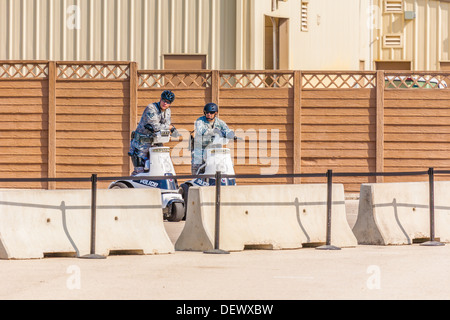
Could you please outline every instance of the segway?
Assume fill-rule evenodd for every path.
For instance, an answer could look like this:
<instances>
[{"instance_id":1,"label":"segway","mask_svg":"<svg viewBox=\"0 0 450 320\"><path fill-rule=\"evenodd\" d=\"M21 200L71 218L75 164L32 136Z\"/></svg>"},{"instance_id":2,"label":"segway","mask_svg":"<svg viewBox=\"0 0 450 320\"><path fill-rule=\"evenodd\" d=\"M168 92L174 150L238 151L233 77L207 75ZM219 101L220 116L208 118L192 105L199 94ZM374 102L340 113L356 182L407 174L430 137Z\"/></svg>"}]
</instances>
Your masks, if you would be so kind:
<instances>
[{"instance_id":1,"label":"segway","mask_svg":"<svg viewBox=\"0 0 450 320\"><path fill-rule=\"evenodd\" d=\"M218 133L216 133L211 143L205 151L206 155L204 163L200 166L195 174L196 175L214 176L218 170L225 175L235 175L233 162L231 156L231 152L229 148L223 147L228 144L230 140L229 138L223 137ZM188 203L188 192L190 187L195 186L215 186L217 182L215 177L199 177L185 182L180 185L180 192L186 204ZM236 185L236 179L225 177L220 180L221 186L232 186ZM191 133L191 149L193 148L192 145L193 138ZM234 137L235 141L240 138ZM184 209L187 211L187 204Z\"/></svg>"},{"instance_id":2,"label":"segway","mask_svg":"<svg viewBox=\"0 0 450 320\"><path fill-rule=\"evenodd\" d=\"M112 182L109 186L108 189L123 188L156 188L161 189L163 218L169 221L176 222L183 219L185 212L185 204L181 194L179 192L178 184L176 179L165 179L161 180L151 179L152 177L171 176L176 176L172 161L170 155L170 148L162 146L170 141L170 130L162 130L153 134L153 145L162 145L150 148L148 158L145 162L144 172L136 175L136 178L143 177L139 180L120 180Z\"/></svg>"}]
</instances>

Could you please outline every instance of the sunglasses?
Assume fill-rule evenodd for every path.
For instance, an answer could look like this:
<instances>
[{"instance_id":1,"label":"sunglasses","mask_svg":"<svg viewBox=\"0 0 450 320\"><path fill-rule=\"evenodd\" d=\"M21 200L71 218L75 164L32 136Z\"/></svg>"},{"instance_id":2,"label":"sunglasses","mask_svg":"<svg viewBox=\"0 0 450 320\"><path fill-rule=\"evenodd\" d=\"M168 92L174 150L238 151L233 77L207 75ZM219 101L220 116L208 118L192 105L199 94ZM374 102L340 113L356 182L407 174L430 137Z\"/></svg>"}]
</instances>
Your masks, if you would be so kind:
<instances>
[{"instance_id":1,"label":"sunglasses","mask_svg":"<svg viewBox=\"0 0 450 320\"><path fill-rule=\"evenodd\" d=\"M217 112L205 112L205 114L215 114Z\"/></svg>"},{"instance_id":2,"label":"sunglasses","mask_svg":"<svg viewBox=\"0 0 450 320\"><path fill-rule=\"evenodd\" d=\"M162 99L162 103L163 102L166 104L171 104L171 102L165 99Z\"/></svg>"}]
</instances>

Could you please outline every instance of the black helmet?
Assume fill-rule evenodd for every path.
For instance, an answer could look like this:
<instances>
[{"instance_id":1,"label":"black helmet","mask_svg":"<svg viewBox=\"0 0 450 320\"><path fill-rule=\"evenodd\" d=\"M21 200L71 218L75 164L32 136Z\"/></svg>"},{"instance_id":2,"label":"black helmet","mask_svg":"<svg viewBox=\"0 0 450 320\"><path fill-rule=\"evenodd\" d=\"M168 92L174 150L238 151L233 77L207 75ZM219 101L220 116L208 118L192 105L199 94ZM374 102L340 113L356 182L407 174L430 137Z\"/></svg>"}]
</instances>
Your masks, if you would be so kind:
<instances>
[{"instance_id":1,"label":"black helmet","mask_svg":"<svg viewBox=\"0 0 450 320\"><path fill-rule=\"evenodd\" d=\"M169 101L171 104L175 99L175 94L169 90L164 90L166 91L163 91L161 95L161 99L163 99Z\"/></svg>"},{"instance_id":2,"label":"black helmet","mask_svg":"<svg viewBox=\"0 0 450 320\"><path fill-rule=\"evenodd\" d=\"M214 112L214 113L218 112L218 108L217 104L213 103L207 103L204 107L204 113L209 113Z\"/></svg>"}]
</instances>

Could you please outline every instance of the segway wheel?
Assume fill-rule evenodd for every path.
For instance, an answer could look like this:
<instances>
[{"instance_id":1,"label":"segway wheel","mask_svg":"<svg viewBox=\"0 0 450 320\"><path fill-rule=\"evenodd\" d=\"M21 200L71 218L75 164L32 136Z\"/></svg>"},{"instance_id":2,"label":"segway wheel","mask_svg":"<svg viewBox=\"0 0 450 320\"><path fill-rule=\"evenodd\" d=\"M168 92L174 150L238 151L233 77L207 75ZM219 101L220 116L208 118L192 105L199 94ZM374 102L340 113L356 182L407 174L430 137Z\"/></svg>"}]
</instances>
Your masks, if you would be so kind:
<instances>
[{"instance_id":1,"label":"segway wheel","mask_svg":"<svg viewBox=\"0 0 450 320\"><path fill-rule=\"evenodd\" d=\"M182 194L181 192L185 205L184 207L185 213L183 220L186 220L187 208L188 201L188 197L189 185L185 183L184 183L182 185L181 183Z\"/></svg>"},{"instance_id":2,"label":"segway wheel","mask_svg":"<svg viewBox=\"0 0 450 320\"><path fill-rule=\"evenodd\" d=\"M172 206L170 215L167 216L167 220L171 222L178 222L182 220L184 216L184 208L183 203L177 202L174 203L173 202L171 206Z\"/></svg>"},{"instance_id":3,"label":"segway wheel","mask_svg":"<svg viewBox=\"0 0 450 320\"><path fill-rule=\"evenodd\" d=\"M116 182L115 184L110 187L110 189L124 189L129 188L125 183L121 182Z\"/></svg>"}]
</instances>

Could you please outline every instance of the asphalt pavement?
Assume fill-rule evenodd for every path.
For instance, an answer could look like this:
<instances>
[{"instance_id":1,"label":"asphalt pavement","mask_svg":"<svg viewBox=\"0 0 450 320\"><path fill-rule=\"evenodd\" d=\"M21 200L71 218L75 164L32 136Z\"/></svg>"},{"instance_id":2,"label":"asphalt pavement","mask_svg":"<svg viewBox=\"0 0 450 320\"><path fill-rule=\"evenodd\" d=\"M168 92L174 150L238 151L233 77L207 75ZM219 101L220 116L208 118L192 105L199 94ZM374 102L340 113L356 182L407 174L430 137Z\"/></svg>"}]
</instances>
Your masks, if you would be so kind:
<instances>
[{"instance_id":1,"label":"asphalt pavement","mask_svg":"<svg viewBox=\"0 0 450 320\"><path fill-rule=\"evenodd\" d=\"M146 255L127 255L109 256L105 259L85 259L61 257L27 260L0 260L0 299L51 300L161 300L197 301L206 300L319 300L428 299L450 299L450 245L430 247L415 244L400 246L359 246L337 250L317 250L313 247L293 250L247 250L225 254L206 254L202 252L176 252L172 254ZM183 227L185 222L164 222L171 241L175 242ZM353 225L356 218L354 201L347 213L349 224ZM176 308L182 312L187 310Z\"/></svg>"}]
</instances>

